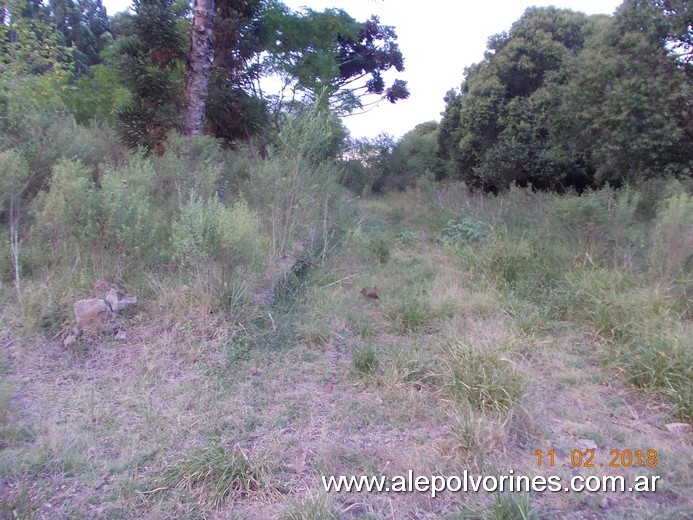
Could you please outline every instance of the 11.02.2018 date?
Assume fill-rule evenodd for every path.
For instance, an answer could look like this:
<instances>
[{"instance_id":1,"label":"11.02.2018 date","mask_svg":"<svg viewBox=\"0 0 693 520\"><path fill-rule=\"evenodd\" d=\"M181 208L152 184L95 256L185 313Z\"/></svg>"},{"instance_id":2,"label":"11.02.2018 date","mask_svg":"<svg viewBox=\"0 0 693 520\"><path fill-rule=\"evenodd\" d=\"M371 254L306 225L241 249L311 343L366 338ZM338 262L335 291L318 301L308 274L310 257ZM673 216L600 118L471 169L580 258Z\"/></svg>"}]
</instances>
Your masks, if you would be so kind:
<instances>
[{"instance_id":1,"label":"11.02.2018 date","mask_svg":"<svg viewBox=\"0 0 693 520\"><path fill-rule=\"evenodd\" d=\"M657 451L653 449L647 450L636 450L624 449L626 450L613 449L609 451L608 458L604 461L600 461L593 449L586 449L582 450L576 449L570 452L570 464L566 463L560 464L556 464L556 455L554 450L537 450L535 454L537 458L537 466L540 467L568 466L588 468L589 467L611 467L615 468L624 467L648 467L652 468L658 465L658 456Z\"/></svg>"}]
</instances>

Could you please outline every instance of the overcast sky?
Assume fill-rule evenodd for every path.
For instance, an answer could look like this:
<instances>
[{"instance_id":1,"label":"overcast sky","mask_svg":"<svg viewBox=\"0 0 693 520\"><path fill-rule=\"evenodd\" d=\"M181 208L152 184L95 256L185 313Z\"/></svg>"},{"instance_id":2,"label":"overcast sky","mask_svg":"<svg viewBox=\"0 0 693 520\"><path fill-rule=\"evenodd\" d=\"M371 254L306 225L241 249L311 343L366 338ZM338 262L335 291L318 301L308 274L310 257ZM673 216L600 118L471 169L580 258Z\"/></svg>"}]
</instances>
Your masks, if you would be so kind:
<instances>
[{"instance_id":1,"label":"overcast sky","mask_svg":"<svg viewBox=\"0 0 693 520\"><path fill-rule=\"evenodd\" d=\"M372 15L379 15L381 23L395 27L399 45L405 59L405 71L396 76L407 81L412 97L393 105L385 101L367 113L345 118L345 123L354 137L373 137L384 131L397 138L421 122L439 119L444 107L443 97L448 90L461 84L464 68L482 59L488 37L506 30L520 17L527 7L552 5L592 14L612 14L623 0L559 0L547 1L503 0L487 1L457 0L428 0L424 2L395 0L284 0L285 4L295 10L303 6L320 11L326 8L341 8L358 21L364 21ZM129 0L102 0L110 15L130 6Z\"/></svg>"}]
</instances>

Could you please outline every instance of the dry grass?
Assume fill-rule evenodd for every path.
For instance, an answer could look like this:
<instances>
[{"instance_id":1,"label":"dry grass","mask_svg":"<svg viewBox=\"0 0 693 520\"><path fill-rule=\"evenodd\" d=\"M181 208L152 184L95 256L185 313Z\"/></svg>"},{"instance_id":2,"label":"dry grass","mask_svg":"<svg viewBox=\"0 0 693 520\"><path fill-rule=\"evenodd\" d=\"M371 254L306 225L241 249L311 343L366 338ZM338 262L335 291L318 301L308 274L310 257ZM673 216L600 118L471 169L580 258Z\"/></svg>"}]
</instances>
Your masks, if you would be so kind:
<instances>
[{"instance_id":1,"label":"dry grass","mask_svg":"<svg viewBox=\"0 0 693 520\"><path fill-rule=\"evenodd\" d=\"M586 323L561 321L545 314L540 301L525 298L485 270L483 245L440 246L434 238L451 210L505 215L513 205L525 204L516 193L504 203L483 201L452 189L439 194L414 193L361 202L368 219L345 243L340 255L310 275L287 309L244 309L246 322L217 313L161 282L139 314L127 320L128 340L120 343L107 336L85 342L78 348L64 349L57 341L21 340L4 328L0 338L0 517L69 518L272 518L293 519L374 518L591 518L684 518L690 511L693 451L690 437L672 435L664 428L672 408L666 400L628 385L627 375L606 362L612 348ZM613 472L630 476L651 472L662 476L659 493L612 495L609 508L601 509L602 494L537 493L530 496L496 497L488 494L443 493L434 500L424 493L324 495L320 475L460 475L465 469L475 474L572 475L571 468L561 466L587 440L597 443L600 458L611 449L658 450L660 465L654 470L624 467ZM537 467L536 450L555 450L559 468ZM365 299L360 289L378 286L379 299ZM441 212L429 221L411 209ZM442 200L444 209L430 210Z\"/></svg>"}]
</instances>

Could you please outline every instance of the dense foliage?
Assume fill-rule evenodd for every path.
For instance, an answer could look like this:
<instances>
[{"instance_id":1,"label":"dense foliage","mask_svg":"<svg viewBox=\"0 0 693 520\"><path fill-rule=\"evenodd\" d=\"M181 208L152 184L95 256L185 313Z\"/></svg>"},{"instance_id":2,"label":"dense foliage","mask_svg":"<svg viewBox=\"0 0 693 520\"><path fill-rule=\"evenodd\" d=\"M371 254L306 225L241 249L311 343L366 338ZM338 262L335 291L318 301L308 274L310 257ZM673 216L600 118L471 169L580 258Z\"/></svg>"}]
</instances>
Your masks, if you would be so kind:
<instances>
[{"instance_id":1,"label":"dense foliage","mask_svg":"<svg viewBox=\"0 0 693 520\"><path fill-rule=\"evenodd\" d=\"M693 89L690 58L691 13L685 3L626 0L613 17L591 16L557 8L529 8L508 32L491 37L484 60L466 69L462 89L449 92L438 138L440 156L448 162L448 175L491 191L506 188L512 183L550 189L583 188L608 183L615 185L671 175L689 178L693 164Z\"/></svg>"}]
</instances>

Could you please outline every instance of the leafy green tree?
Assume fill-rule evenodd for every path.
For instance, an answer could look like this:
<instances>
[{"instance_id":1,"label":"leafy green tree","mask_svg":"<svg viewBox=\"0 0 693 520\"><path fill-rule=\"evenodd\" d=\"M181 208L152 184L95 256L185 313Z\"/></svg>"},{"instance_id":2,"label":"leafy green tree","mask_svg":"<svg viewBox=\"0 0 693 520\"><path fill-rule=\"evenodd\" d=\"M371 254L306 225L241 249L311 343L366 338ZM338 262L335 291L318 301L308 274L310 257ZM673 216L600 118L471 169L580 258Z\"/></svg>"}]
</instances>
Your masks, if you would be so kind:
<instances>
[{"instance_id":1,"label":"leafy green tree","mask_svg":"<svg viewBox=\"0 0 693 520\"><path fill-rule=\"evenodd\" d=\"M374 103L386 100L394 103L409 96L406 82L397 79L388 87L383 77L384 72L393 69L400 72L404 70L404 59L396 43L397 35L392 27L382 25L376 16L361 24L342 10L330 9L320 12L308 9L298 13L292 13L283 6L277 6L268 18L269 46L268 66L283 77L286 91L290 92L293 100L297 93L305 93L312 99L316 99L326 91L332 108L343 115L364 107L363 99L373 95L376 99Z\"/></svg>"},{"instance_id":2,"label":"leafy green tree","mask_svg":"<svg viewBox=\"0 0 693 520\"><path fill-rule=\"evenodd\" d=\"M509 32L490 38L484 61L466 69L461 92L449 92L438 141L440 157L448 162L450 172L470 184L489 190L505 189L512 183L550 189L597 187L607 182L614 185L669 175L690 176L692 165L693 107L689 65L686 59L684 28L689 12L673 1L666 10L660 0L626 0L613 17L585 15L555 8L530 8Z\"/></svg>"},{"instance_id":3,"label":"leafy green tree","mask_svg":"<svg viewBox=\"0 0 693 520\"><path fill-rule=\"evenodd\" d=\"M135 0L134 6L133 35L122 39L118 43L119 62L117 68L122 82L131 92L132 102L119 110L117 130L122 140L130 146L142 146L149 150L154 150L162 143L170 129L179 128L182 122L180 117L183 101L181 97L186 50L185 39L178 25L181 14L174 7L172 0Z\"/></svg>"},{"instance_id":4,"label":"leafy green tree","mask_svg":"<svg viewBox=\"0 0 693 520\"><path fill-rule=\"evenodd\" d=\"M51 24L49 10L39 2L11 2L4 0L0 4L0 63L2 67L1 72L3 77L29 75L36 75L48 72L63 72L65 68L64 64L69 62L70 53L54 30Z\"/></svg>"},{"instance_id":5,"label":"leafy green tree","mask_svg":"<svg viewBox=\"0 0 693 520\"><path fill-rule=\"evenodd\" d=\"M86 74L90 66L100 63L99 51L103 49L101 36L108 31L109 27L108 17L105 8L100 0L51 0L49 5L52 22L64 45L73 51L72 59L74 66L74 72L78 75Z\"/></svg>"},{"instance_id":6,"label":"leafy green tree","mask_svg":"<svg viewBox=\"0 0 693 520\"><path fill-rule=\"evenodd\" d=\"M547 112L555 103L547 84L561 84L563 71L573 56L577 55L594 29L594 23L586 15L568 10L551 8L529 8L508 32L490 37L484 61L465 69L465 79L460 94L452 92L446 96L447 105L438 141L441 157L452 162L452 171L472 186L481 186L490 190L506 188L512 182L550 187L565 182L567 176L580 169L569 158L551 152L553 145L547 130Z\"/></svg>"},{"instance_id":7,"label":"leafy green tree","mask_svg":"<svg viewBox=\"0 0 693 520\"><path fill-rule=\"evenodd\" d=\"M645 0L627 0L618 10L612 22L592 40L583 53L575 60L567 81L561 93L561 102L557 107L551 131L556 140L563 142L574 156L579 157L588 168L594 171L596 184L610 183L614 185L667 175L690 176L693 163L693 85L679 65L677 56L667 48L667 22L653 2Z\"/></svg>"}]
</instances>

